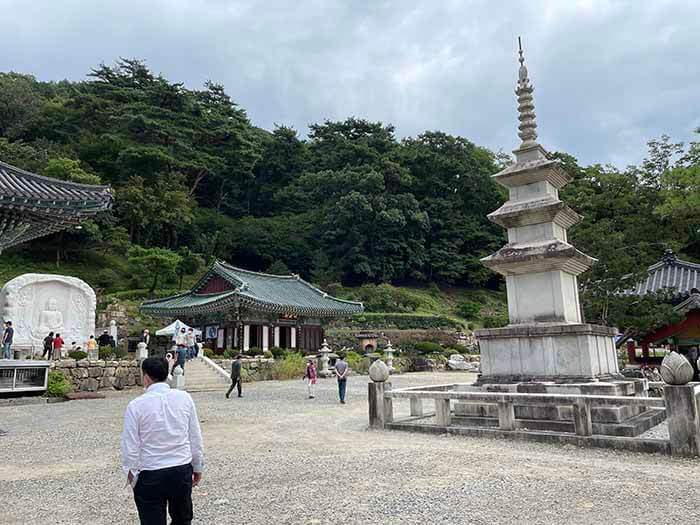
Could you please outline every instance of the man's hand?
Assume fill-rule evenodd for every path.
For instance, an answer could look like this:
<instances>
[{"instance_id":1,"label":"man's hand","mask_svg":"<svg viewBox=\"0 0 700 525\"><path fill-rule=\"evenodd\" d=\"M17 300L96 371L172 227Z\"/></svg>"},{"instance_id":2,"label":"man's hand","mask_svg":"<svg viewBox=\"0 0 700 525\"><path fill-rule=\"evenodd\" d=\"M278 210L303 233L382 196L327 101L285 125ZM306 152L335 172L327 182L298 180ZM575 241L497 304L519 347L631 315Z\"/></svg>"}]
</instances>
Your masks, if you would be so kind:
<instances>
[{"instance_id":1,"label":"man's hand","mask_svg":"<svg viewBox=\"0 0 700 525\"><path fill-rule=\"evenodd\" d=\"M200 472L193 472L193 476L192 486L195 487L198 485L202 478L202 473Z\"/></svg>"}]
</instances>

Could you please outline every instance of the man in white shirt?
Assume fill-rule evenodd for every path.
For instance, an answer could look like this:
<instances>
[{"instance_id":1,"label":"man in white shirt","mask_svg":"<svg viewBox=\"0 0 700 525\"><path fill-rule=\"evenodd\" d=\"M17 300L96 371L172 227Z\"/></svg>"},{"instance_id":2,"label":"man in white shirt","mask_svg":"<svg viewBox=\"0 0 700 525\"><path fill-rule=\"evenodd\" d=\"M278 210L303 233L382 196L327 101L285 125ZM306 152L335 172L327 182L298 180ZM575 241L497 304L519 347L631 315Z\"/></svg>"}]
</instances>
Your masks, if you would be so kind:
<instances>
[{"instance_id":1,"label":"man in white shirt","mask_svg":"<svg viewBox=\"0 0 700 525\"><path fill-rule=\"evenodd\" d=\"M134 492L134 498L142 525L166 525L166 506L170 514L172 525L190 525L193 518L191 489L200 482L204 465L203 445L200 427L194 402L189 394L181 390L170 389L166 382L168 374L168 363L164 358L150 357L142 361L143 382L146 392L130 402L125 413L121 447L123 469Z\"/></svg>"}]
</instances>

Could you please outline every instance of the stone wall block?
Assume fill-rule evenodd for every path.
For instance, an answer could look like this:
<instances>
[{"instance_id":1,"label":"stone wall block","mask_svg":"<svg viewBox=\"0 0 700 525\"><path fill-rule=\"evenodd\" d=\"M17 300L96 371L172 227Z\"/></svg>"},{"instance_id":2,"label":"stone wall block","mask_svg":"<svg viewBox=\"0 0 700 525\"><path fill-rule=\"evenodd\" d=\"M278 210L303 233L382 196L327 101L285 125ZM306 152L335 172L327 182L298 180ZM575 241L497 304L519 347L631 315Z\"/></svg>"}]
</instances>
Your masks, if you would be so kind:
<instances>
[{"instance_id":1,"label":"stone wall block","mask_svg":"<svg viewBox=\"0 0 700 525\"><path fill-rule=\"evenodd\" d=\"M89 377L93 378L97 378L102 376L103 374L103 368L97 367L92 367L88 369L88 373Z\"/></svg>"},{"instance_id":2,"label":"stone wall block","mask_svg":"<svg viewBox=\"0 0 700 525\"><path fill-rule=\"evenodd\" d=\"M76 365L79 367L86 368L90 366L90 364L88 360L87 359L83 359L79 361L77 361Z\"/></svg>"},{"instance_id":3,"label":"stone wall block","mask_svg":"<svg viewBox=\"0 0 700 525\"><path fill-rule=\"evenodd\" d=\"M116 368L114 367L105 367L104 369L103 376L106 377L114 377L116 372Z\"/></svg>"},{"instance_id":4,"label":"stone wall block","mask_svg":"<svg viewBox=\"0 0 700 525\"><path fill-rule=\"evenodd\" d=\"M83 379L88 378L88 369L84 368L73 368L71 372L73 377L77 379Z\"/></svg>"}]
</instances>

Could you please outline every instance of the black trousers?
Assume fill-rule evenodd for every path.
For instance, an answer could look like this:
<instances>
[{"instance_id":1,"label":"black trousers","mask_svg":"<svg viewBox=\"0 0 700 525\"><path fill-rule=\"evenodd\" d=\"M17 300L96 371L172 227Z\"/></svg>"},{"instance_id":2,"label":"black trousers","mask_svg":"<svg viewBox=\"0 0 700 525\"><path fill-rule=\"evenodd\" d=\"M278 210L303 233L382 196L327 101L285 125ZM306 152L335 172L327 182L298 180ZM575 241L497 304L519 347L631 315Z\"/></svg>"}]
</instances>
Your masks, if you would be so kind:
<instances>
[{"instance_id":1,"label":"black trousers","mask_svg":"<svg viewBox=\"0 0 700 525\"><path fill-rule=\"evenodd\" d=\"M193 470L191 464L151 471L141 471L134 490L134 497L140 520L141 525L167 525L166 506L170 515L172 525L190 525L193 519L192 492L192 480Z\"/></svg>"},{"instance_id":2,"label":"black trousers","mask_svg":"<svg viewBox=\"0 0 700 525\"><path fill-rule=\"evenodd\" d=\"M234 388L237 388L239 398L242 394L241 377L240 379L240 375L238 378L234 378L232 379L232 383L227 393L227 397L230 395Z\"/></svg>"}]
</instances>

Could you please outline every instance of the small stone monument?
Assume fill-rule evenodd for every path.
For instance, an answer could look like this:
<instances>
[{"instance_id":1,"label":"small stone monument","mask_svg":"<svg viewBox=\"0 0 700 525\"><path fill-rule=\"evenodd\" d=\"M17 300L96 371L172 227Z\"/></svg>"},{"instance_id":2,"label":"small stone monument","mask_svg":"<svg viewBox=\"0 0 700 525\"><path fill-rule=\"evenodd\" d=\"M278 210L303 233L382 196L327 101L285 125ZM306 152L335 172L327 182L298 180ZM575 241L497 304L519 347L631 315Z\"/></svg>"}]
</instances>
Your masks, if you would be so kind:
<instances>
[{"instance_id":1,"label":"small stone monument","mask_svg":"<svg viewBox=\"0 0 700 525\"><path fill-rule=\"evenodd\" d=\"M376 359L369 368L369 375L371 380L368 384L369 414L369 424L370 428L379 429L384 429L386 423L390 422L391 414L393 414L393 399L384 397L385 390L391 390L391 383L387 382L389 375L389 368L382 360Z\"/></svg>"},{"instance_id":2,"label":"small stone monument","mask_svg":"<svg viewBox=\"0 0 700 525\"><path fill-rule=\"evenodd\" d=\"M115 320L111 320L109 324L109 334L113 339L116 345L118 341L118 332Z\"/></svg>"},{"instance_id":3,"label":"small stone monument","mask_svg":"<svg viewBox=\"0 0 700 525\"><path fill-rule=\"evenodd\" d=\"M324 339L321 348L319 349L321 365L321 369L318 376L326 378L332 375L328 367L329 361L329 354L331 350L328 345L326 339Z\"/></svg>"},{"instance_id":4,"label":"small stone monument","mask_svg":"<svg viewBox=\"0 0 700 525\"><path fill-rule=\"evenodd\" d=\"M148 356L148 351L147 346L145 342L139 342L137 346L137 359L140 360L146 359Z\"/></svg>"},{"instance_id":5,"label":"small stone monument","mask_svg":"<svg viewBox=\"0 0 700 525\"><path fill-rule=\"evenodd\" d=\"M172 384L172 388L183 390L185 389L185 381L184 372L179 365L174 367L172 374L173 376Z\"/></svg>"},{"instance_id":6,"label":"small stone monument","mask_svg":"<svg viewBox=\"0 0 700 525\"><path fill-rule=\"evenodd\" d=\"M393 366L393 362L395 349L393 348L390 340L388 340L387 345L384 351L386 358L386 364L390 373L394 373L396 371Z\"/></svg>"}]
</instances>

